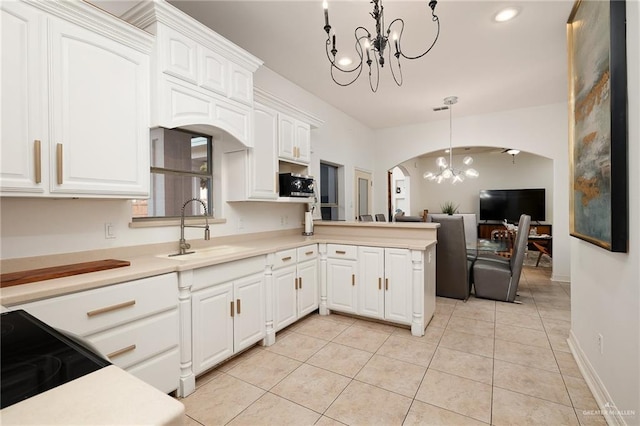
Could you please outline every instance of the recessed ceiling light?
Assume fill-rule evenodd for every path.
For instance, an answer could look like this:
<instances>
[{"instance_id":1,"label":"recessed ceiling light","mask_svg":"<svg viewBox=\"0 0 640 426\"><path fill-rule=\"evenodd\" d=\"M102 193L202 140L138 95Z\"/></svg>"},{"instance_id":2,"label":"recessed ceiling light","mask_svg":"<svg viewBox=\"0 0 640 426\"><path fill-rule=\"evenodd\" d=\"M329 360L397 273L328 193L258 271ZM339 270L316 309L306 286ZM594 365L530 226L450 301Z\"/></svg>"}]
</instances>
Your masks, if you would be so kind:
<instances>
[{"instance_id":1,"label":"recessed ceiling light","mask_svg":"<svg viewBox=\"0 0 640 426\"><path fill-rule=\"evenodd\" d=\"M506 8L501 10L496 13L494 17L494 21L497 22L505 22L510 20L514 18L518 15L520 11L519 8L513 7L508 7Z\"/></svg>"},{"instance_id":2,"label":"recessed ceiling light","mask_svg":"<svg viewBox=\"0 0 640 426\"><path fill-rule=\"evenodd\" d=\"M351 64L352 62L352 60L350 58L346 57L342 57L342 58L338 60L338 64L342 66L347 66Z\"/></svg>"}]
</instances>

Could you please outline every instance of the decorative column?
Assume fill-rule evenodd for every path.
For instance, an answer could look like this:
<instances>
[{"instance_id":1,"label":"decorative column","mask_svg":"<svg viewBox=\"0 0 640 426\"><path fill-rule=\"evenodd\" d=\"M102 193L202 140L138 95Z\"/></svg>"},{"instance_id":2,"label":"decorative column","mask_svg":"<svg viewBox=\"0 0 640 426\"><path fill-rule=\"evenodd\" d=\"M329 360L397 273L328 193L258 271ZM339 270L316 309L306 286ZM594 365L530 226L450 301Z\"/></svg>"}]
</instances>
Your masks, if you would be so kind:
<instances>
[{"instance_id":1,"label":"decorative column","mask_svg":"<svg viewBox=\"0 0 640 426\"><path fill-rule=\"evenodd\" d=\"M327 306L327 243L319 243L320 265L320 292L319 315L329 315L330 311Z\"/></svg>"},{"instance_id":2,"label":"decorative column","mask_svg":"<svg viewBox=\"0 0 640 426\"><path fill-rule=\"evenodd\" d=\"M178 301L179 323L180 353L180 382L177 392L179 397L185 397L195 391L195 376L192 369L192 334L191 289L193 281L193 270L187 270L178 272L178 284L179 290Z\"/></svg>"},{"instance_id":3,"label":"decorative column","mask_svg":"<svg viewBox=\"0 0 640 426\"><path fill-rule=\"evenodd\" d=\"M276 335L274 327L274 294L273 269L275 254L271 253L266 256L266 263L264 271L265 279L264 277L265 289L265 305L266 333L265 337L261 342L261 346L270 346L274 344L276 340Z\"/></svg>"}]
</instances>

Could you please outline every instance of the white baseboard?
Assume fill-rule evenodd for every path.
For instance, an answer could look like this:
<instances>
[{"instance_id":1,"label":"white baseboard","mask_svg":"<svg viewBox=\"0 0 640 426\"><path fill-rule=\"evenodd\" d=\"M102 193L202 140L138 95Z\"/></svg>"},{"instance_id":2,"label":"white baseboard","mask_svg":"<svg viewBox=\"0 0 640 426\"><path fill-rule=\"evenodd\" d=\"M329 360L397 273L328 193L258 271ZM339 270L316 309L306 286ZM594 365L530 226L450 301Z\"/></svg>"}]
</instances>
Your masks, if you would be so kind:
<instances>
[{"instance_id":1,"label":"white baseboard","mask_svg":"<svg viewBox=\"0 0 640 426\"><path fill-rule=\"evenodd\" d=\"M615 425L626 426L627 424L624 419L623 414L616 406L606 388L600 379L597 373L582 350L572 330L571 331L567 343L581 372L599 407L599 414L603 415L609 425Z\"/></svg>"},{"instance_id":2,"label":"white baseboard","mask_svg":"<svg viewBox=\"0 0 640 426\"><path fill-rule=\"evenodd\" d=\"M551 281L556 282L560 282L567 283L571 282L570 277L571 276L562 275L558 275L552 274L551 278Z\"/></svg>"}]
</instances>

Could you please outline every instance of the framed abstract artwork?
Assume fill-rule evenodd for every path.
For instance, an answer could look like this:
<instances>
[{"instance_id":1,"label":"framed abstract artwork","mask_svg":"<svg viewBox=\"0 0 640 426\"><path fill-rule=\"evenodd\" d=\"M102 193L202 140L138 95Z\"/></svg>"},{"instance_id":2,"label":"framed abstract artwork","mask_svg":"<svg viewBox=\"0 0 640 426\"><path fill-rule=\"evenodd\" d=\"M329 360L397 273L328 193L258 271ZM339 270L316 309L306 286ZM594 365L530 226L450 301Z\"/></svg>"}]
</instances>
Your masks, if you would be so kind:
<instances>
[{"instance_id":1,"label":"framed abstract artwork","mask_svg":"<svg viewBox=\"0 0 640 426\"><path fill-rule=\"evenodd\" d=\"M569 66L570 194L570 235L614 252L627 252L628 241L627 91L625 5L624 0L609 0L603 1L577 0L567 22L568 62Z\"/></svg>"}]
</instances>

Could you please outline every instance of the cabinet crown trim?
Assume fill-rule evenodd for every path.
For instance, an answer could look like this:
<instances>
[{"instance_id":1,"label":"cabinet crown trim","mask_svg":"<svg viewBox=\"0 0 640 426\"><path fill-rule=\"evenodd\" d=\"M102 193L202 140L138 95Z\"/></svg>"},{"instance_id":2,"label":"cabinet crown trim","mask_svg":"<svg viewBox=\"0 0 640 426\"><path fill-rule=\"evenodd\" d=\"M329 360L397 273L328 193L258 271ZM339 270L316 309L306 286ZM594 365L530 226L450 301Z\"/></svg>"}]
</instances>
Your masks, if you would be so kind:
<instances>
[{"instance_id":1,"label":"cabinet crown trim","mask_svg":"<svg viewBox=\"0 0 640 426\"><path fill-rule=\"evenodd\" d=\"M152 49L154 37L148 33L108 13L97 7L85 2L75 1L51 1L23 0L28 4L37 8L51 15L58 17L109 38L117 42L146 54L150 53Z\"/></svg>"},{"instance_id":2,"label":"cabinet crown trim","mask_svg":"<svg viewBox=\"0 0 640 426\"><path fill-rule=\"evenodd\" d=\"M255 72L264 62L185 13L163 0L154 1L142 1L120 17L137 27L154 32L153 24L158 22L176 30L200 44L220 54L229 60L243 67L249 71Z\"/></svg>"},{"instance_id":3,"label":"cabinet crown trim","mask_svg":"<svg viewBox=\"0 0 640 426\"><path fill-rule=\"evenodd\" d=\"M324 123L324 121L306 112L301 110L292 104L264 90L254 86L254 101L288 115L303 122L308 123L314 128L320 128Z\"/></svg>"}]
</instances>

